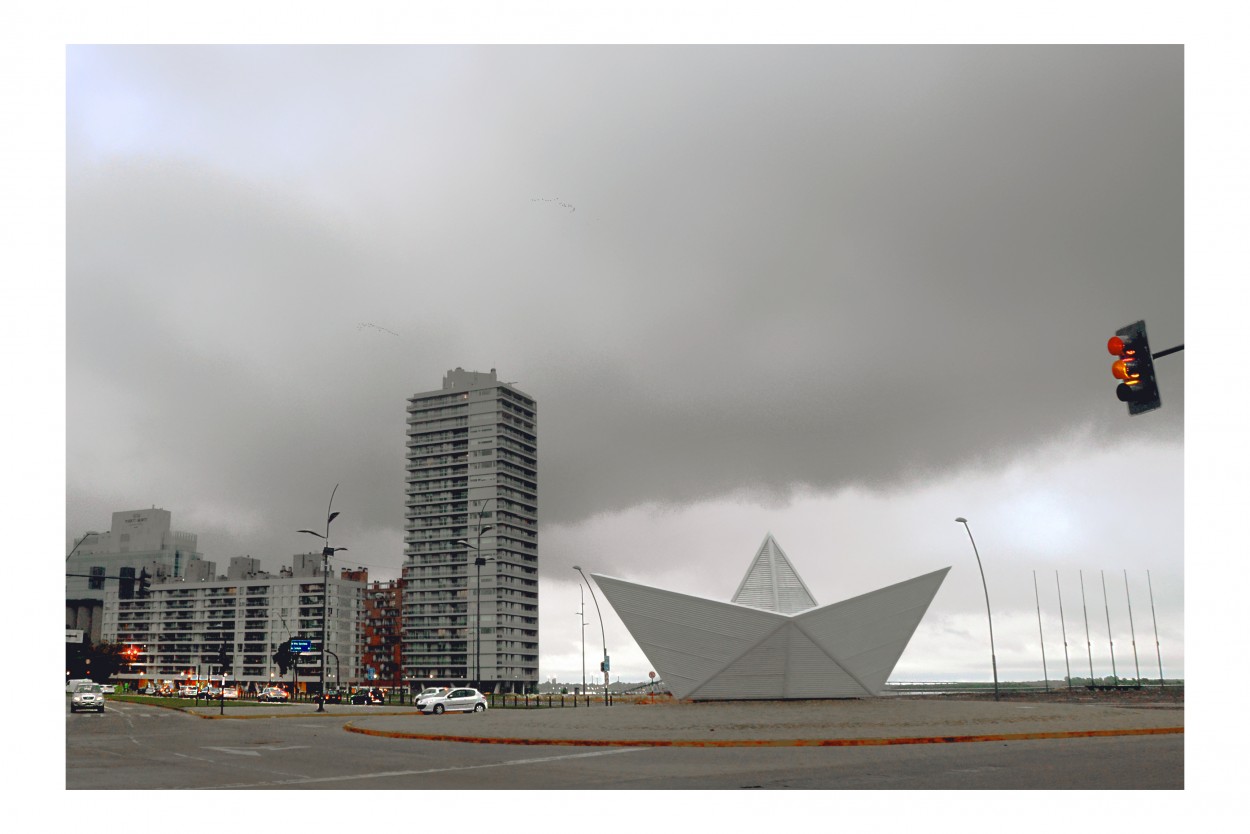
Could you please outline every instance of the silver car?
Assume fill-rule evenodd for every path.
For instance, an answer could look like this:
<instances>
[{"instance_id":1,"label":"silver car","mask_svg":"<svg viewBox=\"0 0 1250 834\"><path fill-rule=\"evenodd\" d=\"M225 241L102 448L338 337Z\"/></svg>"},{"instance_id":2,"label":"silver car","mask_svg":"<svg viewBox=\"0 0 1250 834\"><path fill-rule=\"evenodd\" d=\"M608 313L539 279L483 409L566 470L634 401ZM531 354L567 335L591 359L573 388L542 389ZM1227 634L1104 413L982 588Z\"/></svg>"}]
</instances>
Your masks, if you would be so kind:
<instances>
[{"instance_id":1,"label":"silver car","mask_svg":"<svg viewBox=\"0 0 1250 834\"><path fill-rule=\"evenodd\" d=\"M484 695L474 688L457 688L451 690L418 698L417 707L424 713L440 714L452 711L463 711L484 712L488 707L487 701Z\"/></svg>"},{"instance_id":2,"label":"silver car","mask_svg":"<svg viewBox=\"0 0 1250 834\"><path fill-rule=\"evenodd\" d=\"M80 684L71 695L70 709L71 713L83 710L93 710L103 713L105 706L105 700L102 688L99 684Z\"/></svg>"}]
</instances>

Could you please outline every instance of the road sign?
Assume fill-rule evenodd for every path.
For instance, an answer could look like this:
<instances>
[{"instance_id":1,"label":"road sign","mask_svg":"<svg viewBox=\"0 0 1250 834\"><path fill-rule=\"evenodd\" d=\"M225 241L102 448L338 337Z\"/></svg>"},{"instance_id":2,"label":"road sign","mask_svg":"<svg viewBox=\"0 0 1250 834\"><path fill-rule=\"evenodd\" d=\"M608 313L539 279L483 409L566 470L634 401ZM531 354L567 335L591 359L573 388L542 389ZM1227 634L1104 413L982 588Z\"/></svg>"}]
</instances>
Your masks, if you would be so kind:
<instances>
[{"instance_id":1,"label":"road sign","mask_svg":"<svg viewBox=\"0 0 1250 834\"><path fill-rule=\"evenodd\" d=\"M290 651L295 654L298 654L311 651L312 645L312 641L309 639L295 638L290 640Z\"/></svg>"},{"instance_id":2,"label":"road sign","mask_svg":"<svg viewBox=\"0 0 1250 834\"><path fill-rule=\"evenodd\" d=\"M80 629L66 629L66 643L82 643L84 638L84 631Z\"/></svg>"}]
</instances>

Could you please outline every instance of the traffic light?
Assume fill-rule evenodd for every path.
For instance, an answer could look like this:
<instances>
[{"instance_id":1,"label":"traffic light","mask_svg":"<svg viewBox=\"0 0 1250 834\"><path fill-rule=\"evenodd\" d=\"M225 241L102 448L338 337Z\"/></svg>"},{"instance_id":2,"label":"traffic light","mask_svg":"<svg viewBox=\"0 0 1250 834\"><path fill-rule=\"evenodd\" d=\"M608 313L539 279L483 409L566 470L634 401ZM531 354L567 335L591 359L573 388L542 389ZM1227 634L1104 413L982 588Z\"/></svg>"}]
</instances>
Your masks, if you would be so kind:
<instances>
[{"instance_id":1,"label":"traffic light","mask_svg":"<svg viewBox=\"0 0 1250 834\"><path fill-rule=\"evenodd\" d=\"M285 675L293 664L294 659L290 651L290 645L289 641L285 641L279 645L272 658L279 668L281 674Z\"/></svg>"},{"instance_id":2,"label":"traffic light","mask_svg":"<svg viewBox=\"0 0 1250 834\"><path fill-rule=\"evenodd\" d=\"M150 594L151 583L149 575L145 567L140 572L138 580L138 585L136 591L136 596L140 598L147 598Z\"/></svg>"},{"instance_id":3,"label":"traffic light","mask_svg":"<svg viewBox=\"0 0 1250 834\"><path fill-rule=\"evenodd\" d=\"M1108 352L1118 358L1112 365L1112 375L1121 381L1116 390L1117 398L1127 404L1129 414L1134 415L1160 407L1160 395L1155 376L1153 361L1144 321L1139 321L1118 330L1115 336L1107 341Z\"/></svg>"},{"instance_id":4,"label":"traffic light","mask_svg":"<svg viewBox=\"0 0 1250 834\"><path fill-rule=\"evenodd\" d=\"M135 572L133 567L121 567L119 570L119 598L125 600L133 599L135 592Z\"/></svg>"},{"instance_id":5,"label":"traffic light","mask_svg":"<svg viewBox=\"0 0 1250 834\"><path fill-rule=\"evenodd\" d=\"M223 673L229 671L231 667L231 662L228 653L228 648L227 644L223 643L218 650L217 658L217 662L220 666Z\"/></svg>"}]
</instances>

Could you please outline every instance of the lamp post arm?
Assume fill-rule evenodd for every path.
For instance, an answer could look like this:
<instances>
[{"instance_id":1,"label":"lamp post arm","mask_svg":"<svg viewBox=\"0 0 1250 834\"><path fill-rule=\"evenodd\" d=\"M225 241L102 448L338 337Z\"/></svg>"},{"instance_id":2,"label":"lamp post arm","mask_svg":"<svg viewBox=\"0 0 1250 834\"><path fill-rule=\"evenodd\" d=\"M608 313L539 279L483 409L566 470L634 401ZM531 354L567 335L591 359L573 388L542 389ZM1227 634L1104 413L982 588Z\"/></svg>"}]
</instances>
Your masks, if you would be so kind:
<instances>
[{"instance_id":1,"label":"lamp post arm","mask_svg":"<svg viewBox=\"0 0 1250 834\"><path fill-rule=\"evenodd\" d=\"M95 531L89 531L78 541L67 555L66 560L68 562L73 553L84 543L87 537L99 534Z\"/></svg>"},{"instance_id":2,"label":"lamp post arm","mask_svg":"<svg viewBox=\"0 0 1250 834\"><path fill-rule=\"evenodd\" d=\"M986 581L982 563L979 557L979 552L967 521L961 518L957 520L962 523L970 538L974 551L983 585L987 609L987 616L991 646L992 663L994 682L995 701L999 698L996 665L996 654L994 642L992 623L992 615L988 593L988 586Z\"/></svg>"},{"instance_id":3,"label":"lamp post arm","mask_svg":"<svg viewBox=\"0 0 1250 834\"><path fill-rule=\"evenodd\" d=\"M332 492L327 511L326 533L325 537L328 542L329 530L329 526L337 514L331 512L334 497L337 490L338 485L337 483Z\"/></svg>"},{"instance_id":4,"label":"lamp post arm","mask_svg":"<svg viewBox=\"0 0 1250 834\"><path fill-rule=\"evenodd\" d=\"M598 618L599 618L601 627L601 641L603 645L605 658L607 657L606 646L606 639L601 612L597 602L597 598L591 586L592 600L595 605Z\"/></svg>"},{"instance_id":5,"label":"lamp post arm","mask_svg":"<svg viewBox=\"0 0 1250 834\"><path fill-rule=\"evenodd\" d=\"M975 541L966 523L965 528L969 535L977 561L980 574L983 583L983 587L987 608L987 618L989 618L989 627L992 651L993 651L993 641L992 618L990 602L988 595L988 588L981 560L979 558L979 553L975 544Z\"/></svg>"},{"instance_id":6,"label":"lamp post arm","mask_svg":"<svg viewBox=\"0 0 1250 834\"><path fill-rule=\"evenodd\" d=\"M591 585L580 567L576 568L590 590L592 595L592 601L594 602L601 627L601 637L603 645L605 660L607 656L606 645L606 640L601 612L597 602L597 597Z\"/></svg>"}]
</instances>

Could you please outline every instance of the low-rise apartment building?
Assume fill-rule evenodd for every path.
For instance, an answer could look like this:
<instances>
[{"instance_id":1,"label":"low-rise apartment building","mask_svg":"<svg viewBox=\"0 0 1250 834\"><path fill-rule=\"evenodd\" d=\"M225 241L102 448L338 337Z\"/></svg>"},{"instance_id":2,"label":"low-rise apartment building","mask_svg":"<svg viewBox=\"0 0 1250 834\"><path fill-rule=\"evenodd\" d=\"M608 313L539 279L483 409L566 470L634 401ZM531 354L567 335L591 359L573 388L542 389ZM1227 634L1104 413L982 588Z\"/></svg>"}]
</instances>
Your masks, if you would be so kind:
<instances>
[{"instance_id":1,"label":"low-rise apartment building","mask_svg":"<svg viewBox=\"0 0 1250 834\"><path fill-rule=\"evenodd\" d=\"M322 629L329 586L326 686L346 685L363 680L361 616L365 583L343 577L323 577L321 553L294 555L291 566L274 575L259 570L259 561L246 556L233 559L226 577L192 582L178 577L160 577L153 583L149 597L122 599L115 588L105 589L101 639L122 645L127 662L115 679L137 686L157 682L199 679L220 675L218 655L224 644L233 666L228 679L251 690L277 683L296 684L299 691L316 692L320 688ZM310 640L313 650L300 656L296 668L283 675L273 656L280 644L295 637Z\"/></svg>"}]
</instances>

